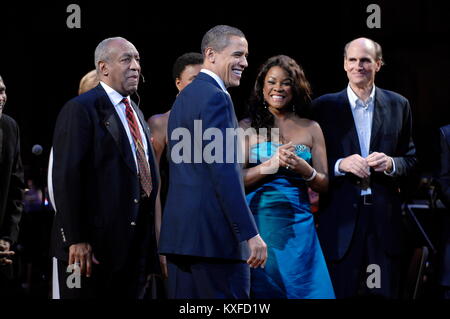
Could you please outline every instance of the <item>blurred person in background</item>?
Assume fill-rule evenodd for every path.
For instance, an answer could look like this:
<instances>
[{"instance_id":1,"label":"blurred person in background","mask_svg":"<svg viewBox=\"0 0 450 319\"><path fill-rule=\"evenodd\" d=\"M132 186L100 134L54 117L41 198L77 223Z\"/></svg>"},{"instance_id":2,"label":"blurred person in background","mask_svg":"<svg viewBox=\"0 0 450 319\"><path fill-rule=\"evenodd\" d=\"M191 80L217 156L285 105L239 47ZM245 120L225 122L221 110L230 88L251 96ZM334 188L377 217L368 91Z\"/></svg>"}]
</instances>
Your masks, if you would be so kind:
<instances>
[{"instance_id":1,"label":"blurred person in background","mask_svg":"<svg viewBox=\"0 0 450 319\"><path fill-rule=\"evenodd\" d=\"M0 297L14 294L12 284L13 276L14 246L18 238L19 230L19 224L23 208L22 200L24 188L23 175L23 171L20 154L20 146L19 129L17 123L10 117L3 113L7 99L5 83L0 75Z\"/></svg>"}]
</instances>

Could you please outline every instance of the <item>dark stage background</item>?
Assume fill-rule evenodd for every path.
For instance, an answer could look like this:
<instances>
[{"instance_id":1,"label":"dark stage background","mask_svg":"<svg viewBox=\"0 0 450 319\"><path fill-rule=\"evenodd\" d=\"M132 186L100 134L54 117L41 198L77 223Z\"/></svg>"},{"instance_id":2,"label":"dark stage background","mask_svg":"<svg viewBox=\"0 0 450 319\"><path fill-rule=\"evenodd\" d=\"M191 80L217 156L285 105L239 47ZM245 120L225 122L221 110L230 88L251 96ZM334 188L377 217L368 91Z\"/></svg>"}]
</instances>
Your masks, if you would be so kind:
<instances>
[{"instance_id":1,"label":"dark stage background","mask_svg":"<svg viewBox=\"0 0 450 319\"><path fill-rule=\"evenodd\" d=\"M252 88L259 66L268 58L277 54L288 54L300 63L312 85L314 97L342 90L348 83L343 67L343 47L348 41L361 36L369 37L382 44L386 64L377 75L376 85L402 94L410 100L413 116L414 136L423 176L429 176L437 166L439 141L438 128L450 122L450 13L441 1L280 1L246 4L242 1L223 2L186 2L182 5L169 1L156 3L148 1L146 5L132 1L112 2L59 1L54 3L9 1L0 5L0 73L7 87L8 101L4 112L15 118L21 128L22 156L27 179L33 179L40 189L45 185L46 168L56 118L64 103L76 95L81 77L94 68L94 49L102 39L114 36L123 36L133 43L140 52L145 83L141 83L139 90L141 108L146 118L169 110L177 93L171 74L173 63L178 56L188 51L199 51L202 35L216 24L230 24L243 30L249 42L249 66L244 73L240 87L229 89L239 118L245 116L246 101ZM20 286L25 295L47 296L50 270L48 250L52 212L38 209L38 213L24 214L21 225L21 237L17 251L22 261L17 263ZM78 3L81 9L81 29L69 29L65 23L69 14L65 11L70 3ZM381 9L381 29L368 29L366 22L369 15L366 10L370 3L377 3ZM427 230L439 237L439 219L426 210L423 220ZM41 156L32 155L31 149L34 144L41 144L45 150ZM413 247L423 245L420 241L409 245Z\"/></svg>"},{"instance_id":2,"label":"dark stage background","mask_svg":"<svg viewBox=\"0 0 450 319\"><path fill-rule=\"evenodd\" d=\"M450 42L450 14L443 6L445 2L415 1L337 1L333 2L315 1L256 3L252 6L241 2L223 2L213 5L207 2L196 2L180 5L171 2L145 5L129 1L120 3L108 2L73 2L41 3L9 2L5 9L2 3L0 24L2 32L0 70L7 86L8 100L5 113L12 115L21 127L23 163L27 166L39 166L47 161L55 121L59 111L65 102L76 95L80 78L94 67L93 52L99 41L109 36L122 36L134 43L141 55L145 82L140 84L141 107L146 117L169 110L176 94L176 89L171 78L171 67L177 56L189 51L199 51L202 35L215 24L228 24L242 28L249 41L249 66L244 73L241 86L230 90L239 119L244 115L245 105L259 66L269 57L276 54L287 54L294 58L303 66L312 86L315 97L343 89L347 84L342 55L344 44L355 37L364 36L371 37L383 46L386 63L375 81L378 86L398 92L410 100L413 114L415 139L422 166L427 173L435 165L438 136L437 127L450 123ZM381 29L368 29L366 8L371 2L381 6ZM68 29L66 8L71 3L78 3L81 9L81 29ZM44 152L40 160L30 153L33 144L42 144Z\"/></svg>"}]
</instances>

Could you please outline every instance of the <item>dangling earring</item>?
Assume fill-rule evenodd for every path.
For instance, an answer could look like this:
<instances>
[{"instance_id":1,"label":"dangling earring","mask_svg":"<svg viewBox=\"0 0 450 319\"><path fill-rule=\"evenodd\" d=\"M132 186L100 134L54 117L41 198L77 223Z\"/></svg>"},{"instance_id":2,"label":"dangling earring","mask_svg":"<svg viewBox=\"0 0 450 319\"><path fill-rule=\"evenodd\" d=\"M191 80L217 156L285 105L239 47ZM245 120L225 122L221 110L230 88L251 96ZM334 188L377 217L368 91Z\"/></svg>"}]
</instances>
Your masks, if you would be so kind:
<instances>
[{"instance_id":1,"label":"dangling earring","mask_svg":"<svg viewBox=\"0 0 450 319\"><path fill-rule=\"evenodd\" d=\"M267 105L265 101L265 99L263 99L263 106L266 110L267 109Z\"/></svg>"},{"instance_id":2,"label":"dangling earring","mask_svg":"<svg viewBox=\"0 0 450 319\"><path fill-rule=\"evenodd\" d=\"M296 112L296 108L294 104L293 103L292 109L293 107L293 112L295 113Z\"/></svg>"}]
</instances>

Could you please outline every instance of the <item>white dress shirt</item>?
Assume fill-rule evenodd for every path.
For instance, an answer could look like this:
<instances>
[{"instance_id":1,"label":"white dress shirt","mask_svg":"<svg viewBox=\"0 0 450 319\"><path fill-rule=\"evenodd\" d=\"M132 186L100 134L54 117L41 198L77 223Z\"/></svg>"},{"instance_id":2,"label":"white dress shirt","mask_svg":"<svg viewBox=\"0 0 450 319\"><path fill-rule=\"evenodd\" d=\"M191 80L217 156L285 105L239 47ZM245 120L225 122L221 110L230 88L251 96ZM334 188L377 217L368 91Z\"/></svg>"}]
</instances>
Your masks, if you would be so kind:
<instances>
[{"instance_id":1,"label":"white dress shirt","mask_svg":"<svg viewBox=\"0 0 450 319\"><path fill-rule=\"evenodd\" d=\"M362 101L354 92L348 84L347 93L353 116L358 137L361 153L360 155L365 159L369 154L373 115L375 103L375 84L373 87L370 96L366 102ZM342 160L343 159L339 159L335 165L335 176L341 176L346 175L339 171L339 165ZM371 189L369 188L361 191L361 195L366 195L371 194Z\"/></svg>"},{"instance_id":2,"label":"white dress shirt","mask_svg":"<svg viewBox=\"0 0 450 319\"><path fill-rule=\"evenodd\" d=\"M130 145L135 162L137 171L138 171L138 166L136 154L136 148L132 134L131 134L126 116L126 106L122 103L123 97L122 95L106 84L100 80L100 83L105 90L119 117L126 132ZM143 145L147 160L148 162L148 147L147 140L140 122L138 117L133 107L131 107L132 112L138 125ZM125 97L127 98L131 106L131 102L129 96Z\"/></svg>"}]
</instances>

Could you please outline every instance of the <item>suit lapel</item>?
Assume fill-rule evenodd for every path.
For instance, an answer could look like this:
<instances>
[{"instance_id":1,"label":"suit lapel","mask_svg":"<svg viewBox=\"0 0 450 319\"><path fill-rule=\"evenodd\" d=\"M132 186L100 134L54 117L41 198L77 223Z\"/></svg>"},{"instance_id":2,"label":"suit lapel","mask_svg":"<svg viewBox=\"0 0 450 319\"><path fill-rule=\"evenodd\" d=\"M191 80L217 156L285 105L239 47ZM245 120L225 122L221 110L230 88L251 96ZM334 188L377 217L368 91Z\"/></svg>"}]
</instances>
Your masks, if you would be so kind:
<instances>
[{"instance_id":1,"label":"suit lapel","mask_svg":"<svg viewBox=\"0 0 450 319\"><path fill-rule=\"evenodd\" d=\"M230 116L233 122L233 125L235 129L238 127L238 123L236 115L234 108L234 104L233 103L230 95L228 94L226 94L227 96L229 107L229 111L231 112Z\"/></svg>"},{"instance_id":2,"label":"suit lapel","mask_svg":"<svg viewBox=\"0 0 450 319\"><path fill-rule=\"evenodd\" d=\"M200 72L197 76L195 80L200 80L208 82L212 84L218 88L219 90L223 92L223 89L220 86L215 79L208 74L204 73L205 72ZM224 92L226 94L229 104L229 109L231 113L231 117L233 120L234 129L238 127L238 123L235 112L233 103L231 97L228 92Z\"/></svg>"},{"instance_id":3,"label":"suit lapel","mask_svg":"<svg viewBox=\"0 0 450 319\"><path fill-rule=\"evenodd\" d=\"M386 114L387 110L385 106L386 106L386 98L383 93L381 89L376 88L375 95L374 112L373 116L372 125L370 145L370 150L375 149L380 137L380 135L384 121L386 118Z\"/></svg>"},{"instance_id":4,"label":"suit lapel","mask_svg":"<svg viewBox=\"0 0 450 319\"><path fill-rule=\"evenodd\" d=\"M340 126L343 131L344 137L341 142L344 149L344 154L361 154L359 140L349 100L348 101L347 89L345 89L339 93L339 101L338 105L343 109L339 113L341 117L340 121L337 121L336 125Z\"/></svg>"},{"instance_id":5,"label":"suit lapel","mask_svg":"<svg viewBox=\"0 0 450 319\"><path fill-rule=\"evenodd\" d=\"M100 84L96 88L99 98L96 106L99 114L99 118L101 119L103 124L109 133L110 133L118 148L119 152L125 161L128 167L136 174L137 170L131 148L129 144L127 135L125 130L118 115L113 106L108 96Z\"/></svg>"}]
</instances>

